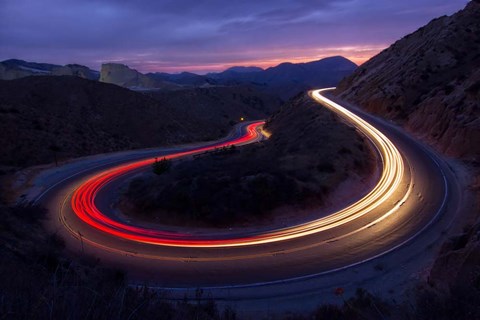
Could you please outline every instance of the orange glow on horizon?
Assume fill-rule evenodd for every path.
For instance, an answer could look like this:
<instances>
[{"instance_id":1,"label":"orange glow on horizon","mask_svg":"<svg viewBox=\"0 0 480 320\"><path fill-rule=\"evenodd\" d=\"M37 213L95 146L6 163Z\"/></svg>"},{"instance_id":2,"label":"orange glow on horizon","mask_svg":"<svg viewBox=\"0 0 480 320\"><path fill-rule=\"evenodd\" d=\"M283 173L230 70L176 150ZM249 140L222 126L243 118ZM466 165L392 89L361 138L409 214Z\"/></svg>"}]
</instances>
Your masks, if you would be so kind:
<instances>
[{"instance_id":1,"label":"orange glow on horizon","mask_svg":"<svg viewBox=\"0 0 480 320\"><path fill-rule=\"evenodd\" d=\"M325 58L335 56L342 56L350 60L358 65L362 64L389 46L387 45L368 45L366 46L350 46L330 48L325 48L298 50L283 50L278 52L270 52L276 56L275 58L269 58L245 60L239 60L234 62L224 63L216 63L196 64L176 66L169 66L164 63L157 63L153 61L145 62L139 61L135 64L124 63L142 72L160 72L177 73L186 71L200 74L204 74L210 72L221 72L233 66L256 66L265 69L285 62L298 63L302 63L319 60ZM254 52L248 52L252 55L266 55L265 52ZM305 54L308 50L309 54Z\"/></svg>"}]
</instances>

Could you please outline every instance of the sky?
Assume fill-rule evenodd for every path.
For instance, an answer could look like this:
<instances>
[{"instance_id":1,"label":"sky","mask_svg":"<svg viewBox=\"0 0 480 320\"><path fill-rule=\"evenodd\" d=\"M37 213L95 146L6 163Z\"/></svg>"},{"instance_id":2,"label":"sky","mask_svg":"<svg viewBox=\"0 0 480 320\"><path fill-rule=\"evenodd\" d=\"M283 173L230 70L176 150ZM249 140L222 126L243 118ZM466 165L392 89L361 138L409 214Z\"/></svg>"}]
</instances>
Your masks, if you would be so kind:
<instances>
[{"instance_id":1,"label":"sky","mask_svg":"<svg viewBox=\"0 0 480 320\"><path fill-rule=\"evenodd\" d=\"M199 73L222 70L235 65L268 67L284 62L302 62L315 60L334 55L342 55L358 64L362 63L403 36L414 31L436 17L453 13L466 6L466 0L241 0L0 0L0 60L15 58L30 61L60 64L77 63L99 70L102 63L109 62L124 63L142 72L176 72L187 71Z\"/></svg>"}]
</instances>

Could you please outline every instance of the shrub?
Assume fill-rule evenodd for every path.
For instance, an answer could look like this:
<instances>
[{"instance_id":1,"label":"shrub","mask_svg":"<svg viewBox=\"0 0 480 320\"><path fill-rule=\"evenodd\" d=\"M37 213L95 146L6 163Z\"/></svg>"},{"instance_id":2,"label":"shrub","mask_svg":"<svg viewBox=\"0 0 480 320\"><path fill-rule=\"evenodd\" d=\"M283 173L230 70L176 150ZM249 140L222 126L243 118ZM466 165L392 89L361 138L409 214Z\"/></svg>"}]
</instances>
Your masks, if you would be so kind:
<instances>
[{"instance_id":1,"label":"shrub","mask_svg":"<svg viewBox=\"0 0 480 320\"><path fill-rule=\"evenodd\" d=\"M160 175L166 172L170 169L171 165L171 161L167 159L165 157L161 160L159 162L157 158L156 157L154 163L152 164L153 172L158 175Z\"/></svg>"}]
</instances>

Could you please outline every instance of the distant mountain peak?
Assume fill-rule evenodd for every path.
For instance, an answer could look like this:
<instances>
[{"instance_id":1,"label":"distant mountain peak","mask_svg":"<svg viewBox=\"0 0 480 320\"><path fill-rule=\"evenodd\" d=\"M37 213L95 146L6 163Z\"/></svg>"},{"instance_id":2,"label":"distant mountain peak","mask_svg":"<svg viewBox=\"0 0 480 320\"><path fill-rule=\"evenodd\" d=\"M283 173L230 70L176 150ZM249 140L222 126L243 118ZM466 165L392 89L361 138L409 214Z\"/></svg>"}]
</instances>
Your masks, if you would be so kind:
<instances>
[{"instance_id":1,"label":"distant mountain peak","mask_svg":"<svg viewBox=\"0 0 480 320\"><path fill-rule=\"evenodd\" d=\"M304 63L305 64L325 64L330 63L340 65L347 65L352 66L350 65L358 66L354 62L345 57L338 55L336 56L326 57L321 59L308 62Z\"/></svg>"},{"instance_id":2,"label":"distant mountain peak","mask_svg":"<svg viewBox=\"0 0 480 320\"><path fill-rule=\"evenodd\" d=\"M263 69L259 67L253 66L234 66L225 70L224 72L229 72L246 73L255 72L259 72L263 71Z\"/></svg>"},{"instance_id":3,"label":"distant mountain peak","mask_svg":"<svg viewBox=\"0 0 480 320\"><path fill-rule=\"evenodd\" d=\"M323 58L317 61L324 60L339 60L352 61L350 60L349 59L345 57L340 55L335 55L337 56L331 56Z\"/></svg>"}]
</instances>

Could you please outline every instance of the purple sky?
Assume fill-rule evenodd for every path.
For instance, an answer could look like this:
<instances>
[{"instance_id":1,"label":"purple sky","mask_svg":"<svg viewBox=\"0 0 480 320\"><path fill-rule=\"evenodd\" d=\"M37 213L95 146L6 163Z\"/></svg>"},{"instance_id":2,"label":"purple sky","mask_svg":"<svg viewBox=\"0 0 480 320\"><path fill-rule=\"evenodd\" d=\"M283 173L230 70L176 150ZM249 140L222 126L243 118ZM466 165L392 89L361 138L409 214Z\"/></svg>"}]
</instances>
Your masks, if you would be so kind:
<instances>
[{"instance_id":1,"label":"purple sky","mask_svg":"<svg viewBox=\"0 0 480 320\"><path fill-rule=\"evenodd\" d=\"M99 69L102 62L122 62L141 71L164 71L168 72L191 71L200 73L221 70L234 65L254 65L265 67L286 61L297 62L314 60L328 56L340 54L358 63L363 62L399 38L417 29L435 17L453 13L464 7L468 0L240 0L72 0L0 0L0 60L16 58L32 61L62 64L77 63Z\"/></svg>"}]
</instances>

